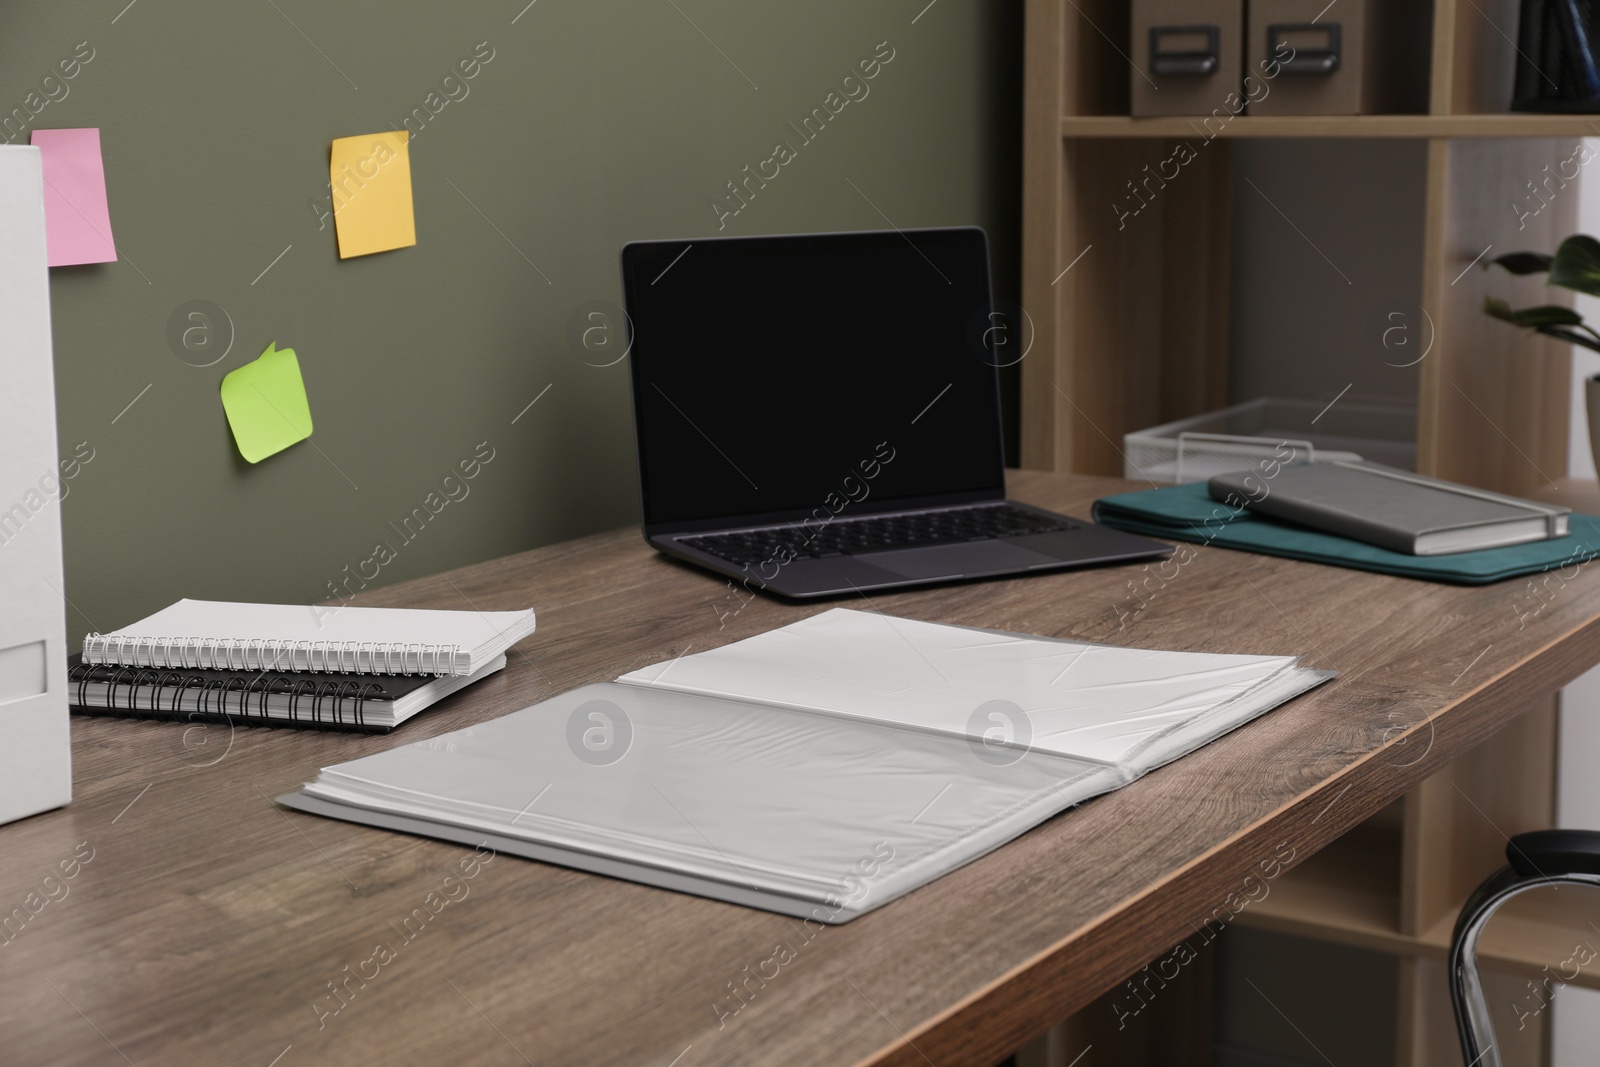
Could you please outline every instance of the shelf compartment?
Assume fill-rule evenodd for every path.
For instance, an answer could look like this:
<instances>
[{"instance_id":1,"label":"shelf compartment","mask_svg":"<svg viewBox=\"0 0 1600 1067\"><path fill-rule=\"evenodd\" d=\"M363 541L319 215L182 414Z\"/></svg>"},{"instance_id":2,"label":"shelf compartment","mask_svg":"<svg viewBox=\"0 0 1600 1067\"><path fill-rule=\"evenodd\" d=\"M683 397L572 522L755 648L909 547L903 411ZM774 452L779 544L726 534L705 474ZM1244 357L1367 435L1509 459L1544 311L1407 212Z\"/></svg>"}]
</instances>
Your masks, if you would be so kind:
<instances>
[{"instance_id":1,"label":"shelf compartment","mask_svg":"<svg viewBox=\"0 0 1600 1067\"><path fill-rule=\"evenodd\" d=\"M1399 914L1401 832L1390 820L1378 818L1356 827L1272 883L1267 897L1239 913L1240 925L1404 955L1417 950L1419 942L1400 933Z\"/></svg>"},{"instance_id":2,"label":"shelf compartment","mask_svg":"<svg viewBox=\"0 0 1600 1067\"><path fill-rule=\"evenodd\" d=\"M1381 817L1357 827L1272 883L1267 897L1238 914L1239 924L1325 942L1351 945L1411 958L1445 960L1459 908L1452 910L1420 936L1402 934L1399 928L1400 830ZM1556 973L1580 945L1597 954L1567 985L1600 990L1600 892L1586 887L1560 887L1532 891L1506 904L1486 929L1480 943L1479 962L1482 968L1539 979L1545 967Z\"/></svg>"},{"instance_id":3,"label":"shelf compartment","mask_svg":"<svg viewBox=\"0 0 1600 1067\"><path fill-rule=\"evenodd\" d=\"M1493 918L1480 939L1479 965L1539 978L1547 966L1552 974L1560 971L1579 946L1596 955L1567 985L1600 990L1600 890L1579 885L1538 888L1508 902ZM1428 930L1419 940L1417 954L1445 958L1458 912L1453 913Z\"/></svg>"},{"instance_id":4,"label":"shelf compartment","mask_svg":"<svg viewBox=\"0 0 1600 1067\"><path fill-rule=\"evenodd\" d=\"M1064 115L1061 120L1061 132L1064 139L1198 137L1202 139L1268 137L1341 138L1579 138L1600 136L1600 116L1513 114L1421 115L1407 114L1340 116L1236 116L1223 125L1215 119L1210 129L1203 124L1207 116L1135 118L1124 115Z\"/></svg>"}]
</instances>

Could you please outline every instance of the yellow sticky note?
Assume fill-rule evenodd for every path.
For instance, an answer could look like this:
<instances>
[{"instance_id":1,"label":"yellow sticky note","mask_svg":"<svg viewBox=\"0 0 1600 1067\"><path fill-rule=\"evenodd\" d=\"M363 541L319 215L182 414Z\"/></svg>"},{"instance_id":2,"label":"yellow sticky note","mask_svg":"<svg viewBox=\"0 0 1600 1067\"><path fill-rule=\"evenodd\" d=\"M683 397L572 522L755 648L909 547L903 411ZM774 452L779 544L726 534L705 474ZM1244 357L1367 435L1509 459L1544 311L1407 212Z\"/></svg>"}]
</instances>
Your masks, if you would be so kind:
<instances>
[{"instance_id":1,"label":"yellow sticky note","mask_svg":"<svg viewBox=\"0 0 1600 1067\"><path fill-rule=\"evenodd\" d=\"M408 145L410 132L403 130L334 139L330 162L331 196L341 259L416 245Z\"/></svg>"},{"instance_id":2,"label":"yellow sticky note","mask_svg":"<svg viewBox=\"0 0 1600 1067\"><path fill-rule=\"evenodd\" d=\"M291 349L276 349L275 341L254 361L236 369L225 376L220 388L222 402L239 451L248 462L256 463L312 435L312 422L303 381L295 352Z\"/></svg>"}]
</instances>

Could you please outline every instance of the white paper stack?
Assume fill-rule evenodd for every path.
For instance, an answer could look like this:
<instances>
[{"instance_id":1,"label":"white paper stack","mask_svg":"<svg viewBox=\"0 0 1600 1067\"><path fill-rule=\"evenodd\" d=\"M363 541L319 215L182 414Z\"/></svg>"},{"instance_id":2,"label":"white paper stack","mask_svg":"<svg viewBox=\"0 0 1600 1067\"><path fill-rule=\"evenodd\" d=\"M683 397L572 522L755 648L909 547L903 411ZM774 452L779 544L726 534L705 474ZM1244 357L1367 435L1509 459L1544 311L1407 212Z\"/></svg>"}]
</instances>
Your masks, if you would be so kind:
<instances>
[{"instance_id":1,"label":"white paper stack","mask_svg":"<svg viewBox=\"0 0 1600 1067\"><path fill-rule=\"evenodd\" d=\"M281 801L301 810L468 843L486 842L500 851L827 922L847 921L976 858L1069 806L1121 786L1333 676L1283 656L1237 656L1124 649L932 624L840 608L763 635L625 675L615 683L588 686L483 725L323 770L316 780Z\"/></svg>"}]
</instances>

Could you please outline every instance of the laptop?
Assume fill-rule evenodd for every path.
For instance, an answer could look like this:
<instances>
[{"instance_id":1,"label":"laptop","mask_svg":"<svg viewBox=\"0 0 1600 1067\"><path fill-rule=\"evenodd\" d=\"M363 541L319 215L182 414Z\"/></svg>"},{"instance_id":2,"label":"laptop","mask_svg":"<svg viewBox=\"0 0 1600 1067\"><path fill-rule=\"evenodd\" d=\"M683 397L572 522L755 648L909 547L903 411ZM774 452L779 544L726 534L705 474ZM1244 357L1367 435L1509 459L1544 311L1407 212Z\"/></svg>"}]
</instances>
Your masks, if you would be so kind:
<instances>
[{"instance_id":1,"label":"laptop","mask_svg":"<svg viewBox=\"0 0 1600 1067\"><path fill-rule=\"evenodd\" d=\"M1169 545L1006 500L998 376L1004 339L993 314L986 233L967 228L633 242L622 249L625 300L632 331L630 359L645 539L663 553L756 588L795 598L825 597L964 579L989 578L1167 556Z\"/></svg>"}]
</instances>

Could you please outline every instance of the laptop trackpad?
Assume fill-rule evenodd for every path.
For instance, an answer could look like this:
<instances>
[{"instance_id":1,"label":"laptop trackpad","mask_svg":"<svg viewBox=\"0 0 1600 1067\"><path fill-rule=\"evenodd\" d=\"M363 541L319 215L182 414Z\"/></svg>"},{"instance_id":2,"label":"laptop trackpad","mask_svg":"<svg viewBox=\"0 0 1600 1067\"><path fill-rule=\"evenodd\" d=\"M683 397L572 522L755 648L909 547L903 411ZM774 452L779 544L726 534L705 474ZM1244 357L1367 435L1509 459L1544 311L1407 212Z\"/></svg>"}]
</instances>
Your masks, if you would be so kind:
<instances>
[{"instance_id":1,"label":"laptop trackpad","mask_svg":"<svg viewBox=\"0 0 1600 1067\"><path fill-rule=\"evenodd\" d=\"M1021 571L1040 564L1060 562L1057 558L1001 541L983 541L970 543L878 552L855 557L907 578L922 579L979 575L1004 571Z\"/></svg>"}]
</instances>

